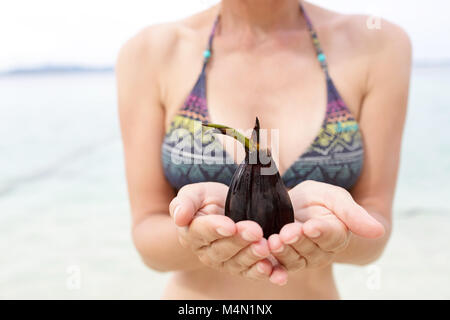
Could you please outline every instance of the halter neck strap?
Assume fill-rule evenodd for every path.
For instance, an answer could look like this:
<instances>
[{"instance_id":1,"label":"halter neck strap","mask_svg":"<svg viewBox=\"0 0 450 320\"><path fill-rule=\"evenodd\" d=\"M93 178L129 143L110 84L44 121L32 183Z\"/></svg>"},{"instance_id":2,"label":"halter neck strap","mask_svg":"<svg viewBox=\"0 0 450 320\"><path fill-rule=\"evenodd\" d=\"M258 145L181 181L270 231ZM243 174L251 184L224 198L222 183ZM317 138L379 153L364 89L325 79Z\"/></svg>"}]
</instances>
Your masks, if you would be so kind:
<instances>
[{"instance_id":1,"label":"halter neck strap","mask_svg":"<svg viewBox=\"0 0 450 320\"><path fill-rule=\"evenodd\" d=\"M317 33L307 13L304 8L303 4L300 1L299 6L301 11L305 19L307 27L310 33L312 40L317 56L317 58L320 63L321 67L324 71L326 75L327 78L329 78L328 70L328 66L325 54L323 52L320 42L318 38Z\"/></svg>"}]
</instances>

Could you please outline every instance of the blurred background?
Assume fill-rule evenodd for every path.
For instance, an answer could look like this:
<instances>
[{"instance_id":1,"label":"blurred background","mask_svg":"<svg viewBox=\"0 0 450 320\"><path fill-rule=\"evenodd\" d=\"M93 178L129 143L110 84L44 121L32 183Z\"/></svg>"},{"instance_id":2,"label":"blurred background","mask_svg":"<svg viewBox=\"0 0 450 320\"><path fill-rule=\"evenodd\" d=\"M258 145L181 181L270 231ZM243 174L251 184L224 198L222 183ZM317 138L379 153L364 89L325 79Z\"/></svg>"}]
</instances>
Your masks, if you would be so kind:
<instances>
[{"instance_id":1,"label":"blurred background","mask_svg":"<svg viewBox=\"0 0 450 320\"><path fill-rule=\"evenodd\" d=\"M169 0L161 1L139 0L117 1L57 0L3 0L0 18L0 299L31 298L92 299L96 298L129 299L151 299L160 297L169 276L149 270L141 263L131 241L129 212L121 142L118 124L115 81L113 68L117 53L122 43L139 30L150 24L179 19L215 4L215 0ZM390 0L313 0L312 2L337 11L381 16L404 27L413 41L414 56L409 109L403 144L401 166L394 210L394 232L383 257L372 265L363 267L336 265L335 270L338 286L344 299L450 298L450 203L450 137L447 130L450 119L450 43L448 39L450 28L448 1Z\"/></svg>"}]
</instances>

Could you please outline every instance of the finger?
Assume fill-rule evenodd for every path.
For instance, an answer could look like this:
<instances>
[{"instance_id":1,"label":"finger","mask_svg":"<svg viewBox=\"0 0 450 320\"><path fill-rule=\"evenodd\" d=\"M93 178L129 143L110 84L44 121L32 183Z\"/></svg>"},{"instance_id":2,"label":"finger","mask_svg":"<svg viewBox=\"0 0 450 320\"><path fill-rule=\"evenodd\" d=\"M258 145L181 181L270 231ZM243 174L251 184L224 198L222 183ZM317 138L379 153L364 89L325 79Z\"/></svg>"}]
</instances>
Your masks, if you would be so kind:
<instances>
[{"instance_id":1,"label":"finger","mask_svg":"<svg viewBox=\"0 0 450 320\"><path fill-rule=\"evenodd\" d=\"M295 219L298 221L305 222L310 219L313 218L329 215L333 215L333 214L330 209L327 208L321 205L308 205L307 207L303 208L297 208L295 211Z\"/></svg>"},{"instance_id":2,"label":"finger","mask_svg":"<svg viewBox=\"0 0 450 320\"><path fill-rule=\"evenodd\" d=\"M303 232L302 223L296 222L292 223L290 223L283 226L279 233L280 238L281 240L284 244L288 244L296 242L303 234Z\"/></svg>"},{"instance_id":3,"label":"finger","mask_svg":"<svg viewBox=\"0 0 450 320\"><path fill-rule=\"evenodd\" d=\"M331 261L331 257L333 256L333 253L325 251L318 247L314 242L309 239L303 234L296 242L288 244L295 250L298 254L304 258L306 263L305 267L317 267L322 266L326 264ZM282 235L280 233L280 237L283 241Z\"/></svg>"},{"instance_id":4,"label":"finger","mask_svg":"<svg viewBox=\"0 0 450 320\"><path fill-rule=\"evenodd\" d=\"M268 251L268 247L267 242L261 241L263 238L263 232L260 226L255 221L242 221L235 224L236 232L234 236L217 240L211 243L209 247L205 248L211 259L222 262L228 260L253 243L256 242L252 247L254 256L260 255L259 260L267 256L266 251ZM256 260L251 263L244 266L247 267L255 262Z\"/></svg>"},{"instance_id":5,"label":"finger","mask_svg":"<svg viewBox=\"0 0 450 320\"><path fill-rule=\"evenodd\" d=\"M269 277L272 273L273 267L269 260L265 259L263 260L258 262L246 269L241 272L241 275L248 278L256 280L263 280L269 278Z\"/></svg>"},{"instance_id":6,"label":"finger","mask_svg":"<svg viewBox=\"0 0 450 320\"><path fill-rule=\"evenodd\" d=\"M303 231L306 236L318 246L325 251L332 252L337 252L344 249L348 244L349 237L349 233L347 227L338 219L333 216L329 216L318 219L314 218L307 221L303 224Z\"/></svg>"},{"instance_id":7,"label":"finger","mask_svg":"<svg viewBox=\"0 0 450 320\"><path fill-rule=\"evenodd\" d=\"M223 266L232 273L239 273L249 268L256 263L267 258L270 254L266 238L265 240L263 237L261 240L248 246L244 248L236 254L229 259L224 262Z\"/></svg>"},{"instance_id":8,"label":"finger","mask_svg":"<svg viewBox=\"0 0 450 320\"><path fill-rule=\"evenodd\" d=\"M276 265L278 266L274 266L271 274L269 280L274 284L282 286L287 284L288 279L288 275L287 271L284 266L280 265Z\"/></svg>"},{"instance_id":9,"label":"finger","mask_svg":"<svg viewBox=\"0 0 450 320\"><path fill-rule=\"evenodd\" d=\"M187 185L181 188L175 198L170 202L169 209L170 214L178 226L185 226L190 223L197 212L208 204L217 204L213 207L218 211L217 205L225 203L227 191L227 186L221 183L207 182L205 183L196 183Z\"/></svg>"},{"instance_id":10,"label":"finger","mask_svg":"<svg viewBox=\"0 0 450 320\"><path fill-rule=\"evenodd\" d=\"M273 255L278 261L281 264L289 271L298 271L306 266L306 262L305 258L301 256L298 252L289 245L284 245L279 236L274 234L269 239L269 246L271 251Z\"/></svg>"},{"instance_id":11,"label":"finger","mask_svg":"<svg viewBox=\"0 0 450 320\"><path fill-rule=\"evenodd\" d=\"M304 181L295 188L290 191L290 194L299 207L305 207L309 204L314 204L321 203L329 209L354 233L362 237L371 238L378 238L384 235L384 226L373 217L363 208L355 202L349 192L342 188L325 183L313 181Z\"/></svg>"},{"instance_id":12,"label":"finger","mask_svg":"<svg viewBox=\"0 0 450 320\"><path fill-rule=\"evenodd\" d=\"M284 245L280 238L278 234L272 234L269 238L268 240L269 248L272 253L276 253L280 252L284 250Z\"/></svg>"},{"instance_id":13,"label":"finger","mask_svg":"<svg viewBox=\"0 0 450 320\"><path fill-rule=\"evenodd\" d=\"M236 225L229 217L217 215L206 215L204 216L196 217L188 227L184 227L185 232L185 236L191 241L191 245L193 249L197 249L201 247L206 246L215 241L221 239L230 237L237 233L237 229Z\"/></svg>"}]
</instances>

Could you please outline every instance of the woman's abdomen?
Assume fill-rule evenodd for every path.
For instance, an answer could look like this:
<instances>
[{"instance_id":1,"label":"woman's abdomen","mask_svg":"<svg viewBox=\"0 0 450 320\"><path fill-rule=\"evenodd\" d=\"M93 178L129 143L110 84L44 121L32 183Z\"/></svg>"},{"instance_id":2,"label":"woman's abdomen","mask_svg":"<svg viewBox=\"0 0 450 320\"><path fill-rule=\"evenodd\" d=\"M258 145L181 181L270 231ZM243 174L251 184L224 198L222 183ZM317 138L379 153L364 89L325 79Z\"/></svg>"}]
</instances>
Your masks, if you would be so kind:
<instances>
[{"instance_id":1,"label":"woman's abdomen","mask_svg":"<svg viewBox=\"0 0 450 320\"><path fill-rule=\"evenodd\" d=\"M293 299L297 300L310 299L340 299L334 281L332 273L332 267L329 266L324 268L299 271L289 275L289 279L287 285L283 286L278 286L266 281L249 280L242 277L229 275L210 269L203 268L198 270L186 272L176 272L169 281L162 299L257 299Z\"/></svg>"}]
</instances>

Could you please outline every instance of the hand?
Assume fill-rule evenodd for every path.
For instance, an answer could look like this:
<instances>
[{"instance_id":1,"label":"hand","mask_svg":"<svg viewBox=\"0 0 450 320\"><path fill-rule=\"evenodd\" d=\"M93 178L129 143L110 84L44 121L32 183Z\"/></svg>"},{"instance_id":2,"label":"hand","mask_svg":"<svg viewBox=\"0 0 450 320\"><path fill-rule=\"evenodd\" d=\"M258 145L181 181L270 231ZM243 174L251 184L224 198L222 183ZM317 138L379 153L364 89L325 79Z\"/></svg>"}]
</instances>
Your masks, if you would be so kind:
<instances>
[{"instance_id":1,"label":"hand","mask_svg":"<svg viewBox=\"0 0 450 320\"><path fill-rule=\"evenodd\" d=\"M269 239L269 246L272 253L283 266L289 271L294 271L305 268L316 268L326 266L332 262L336 254L345 250L353 233L359 236L367 238L378 238L384 234L384 227L364 209L355 202L349 193L345 189L328 184L312 181L305 181L289 191L294 210L295 222L284 226L278 235L272 235Z\"/></svg>"},{"instance_id":2,"label":"hand","mask_svg":"<svg viewBox=\"0 0 450 320\"><path fill-rule=\"evenodd\" d=\"M197 255L201 262L207 266L230 274L243 276L247 278L262 280L272 278L274 283L284 284L287 276L286 271L280 267L273 267L271 262L267 259L270 255L267 240L263 238L263 231L257 223L252 221L243 221L236 223L224 215L224 208L228 187L219 183L208 182L191 184L181 188L177 195L171 202L169 207L170 213L178 227L179 240L182 246L190 249Z\"/></svg>"}]
</instances>

